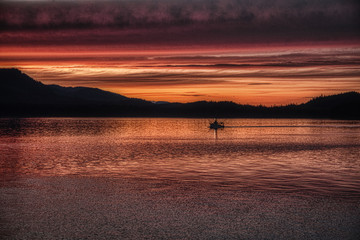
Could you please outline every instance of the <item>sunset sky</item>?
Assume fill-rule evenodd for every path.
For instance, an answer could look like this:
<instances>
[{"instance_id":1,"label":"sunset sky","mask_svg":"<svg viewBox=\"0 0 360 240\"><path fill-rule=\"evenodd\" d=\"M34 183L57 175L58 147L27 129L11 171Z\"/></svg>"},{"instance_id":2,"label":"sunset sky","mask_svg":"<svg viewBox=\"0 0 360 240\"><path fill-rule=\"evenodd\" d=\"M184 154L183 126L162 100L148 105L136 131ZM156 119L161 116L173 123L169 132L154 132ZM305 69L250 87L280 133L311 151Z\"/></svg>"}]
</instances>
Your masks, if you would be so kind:
<instances>
[{"instance_id":1,"label":"sunset sky","mask_svg":"<svg viewBox=\"0 0 360 240\"><path fill-rule=\"evenodd\" d=\"M189 102L203 100L226 100L244 104L276 105L306 102L310 97L360 90L360 2L351 0L169 0L123 0L95 1L83 0L73 1L59 0L55 1L37 0L20 1L0 0L0 68L16 67L44 84L58 84L64 86L78 86L95 87L132 97L141 98L152 101Z\"/></svg>"}]
</instances>

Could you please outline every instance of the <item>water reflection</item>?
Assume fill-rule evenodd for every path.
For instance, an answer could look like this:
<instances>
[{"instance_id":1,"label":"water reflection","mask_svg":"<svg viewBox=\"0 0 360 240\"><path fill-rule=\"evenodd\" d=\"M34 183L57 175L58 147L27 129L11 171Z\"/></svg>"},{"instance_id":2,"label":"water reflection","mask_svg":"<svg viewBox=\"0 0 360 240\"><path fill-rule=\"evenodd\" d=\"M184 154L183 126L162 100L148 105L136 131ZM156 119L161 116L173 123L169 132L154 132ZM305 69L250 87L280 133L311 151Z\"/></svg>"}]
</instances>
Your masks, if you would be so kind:
<instances>
[{"instance_id":1,"label":"water reflection","mask_svg":"<svg viewBox=\"0 0 360 240\"><path fill-rule=\"evenodd\" d=\"M356 121L264 119L228 119L226 125L239 127L209 130L207 119L143 119L139 118L107 119L95 119L0 119L0 168L4 181L10 181L20 177L36 175L45 176L73 175L80 176L98 176L116 178L126 178L147 179L147 181L199 181L209 183L216 187L250 190L307 192L359 196L360 192L360 122Z\"/></svg>"}]
</instances>

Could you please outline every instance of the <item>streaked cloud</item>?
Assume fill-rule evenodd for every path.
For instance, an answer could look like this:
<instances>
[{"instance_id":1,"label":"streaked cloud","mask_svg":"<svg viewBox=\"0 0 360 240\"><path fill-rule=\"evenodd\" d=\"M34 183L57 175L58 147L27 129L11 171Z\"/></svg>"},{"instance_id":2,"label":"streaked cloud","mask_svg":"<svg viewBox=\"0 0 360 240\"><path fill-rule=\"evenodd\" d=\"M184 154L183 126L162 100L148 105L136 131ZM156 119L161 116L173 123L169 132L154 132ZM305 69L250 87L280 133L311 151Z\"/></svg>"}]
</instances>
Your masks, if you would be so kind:
<instances>
[{"instance_id":1,"label":"streaked cloud","mask_svg":"<svg viewBox=\"0 0 360 240\"><path fill-rule=\"evenodd\" d=\"M138 0L134 1L126 0L111 1L30 1L24 2L4 1L0 2L0 27L5 33L0 38L0 44L11 43L12 39L16 43L49 44L94 44L99 43L118 44L152 44L165 43L172 44L207 43L218 44L222 43L235 44L240 42L251 43L321 40L358 39L360 26L360 4L354 0L316 0L312 1L298 0L187 0Z\"/></svg>"},{"instance_id":2,"label":"streaked cloud","mask_svg":"<svg viewBox=\"0 0 360 240\"><path fill-rule=\"evenodd\" d=\"M22 70L34 78L48 84L58 84L66 86L81 86L96 87L133 97L144 98L148 100L158 101L163 100L184 102L202 100L229 100L242 103L259 104L283 104L306 101L304 96L336 93L350 91L360 91L359 48L317 48L315 52L313 49L307 49L288 51L270 51L263 54L255 53L222 54L206 53L199 55L157 56L149 55L123 56L114 54L108 58L99 56L95 53L88 52L85 56L70 57L63 53L59 62L57 54L53 57L40 55L24 58L20 55L12 59L20 65ZM9 62L6 58L0 58L0 66Z\"/></svg>"},{"instance_id":3,"label":"streaked cloud","mask_svg":"<svg viewBox=\"0 0 360 240\"><path fill-rule=\"evenodd\" d=\"M322 27L350 25L351 26L357 24L353 20L358 19L359 2L351 0L316 0L312 1L292 0L215 0L211 1L205 0L175 0L171 1L163 0L138 0L134 1L126 0L111 1L30 1L18 3L17 1L2 1L3 10L1 20L3 26L11 28L15 27L28 28L73 28L108 27L120 28L135 27L161 27L171 25L185 25L197 23L216 24L233 23L239 26L251 24L251 27L266 24L266 27L273 26L291 26L291 28L312 27Z\"/></svg>"},{"instance_id":4,"label":"streaked cloud","mask_svg":"<svg viewBox=\"0 0 360 240\"><path fill-rule=\"evenodd\" d=\"M96 87L135 97L156 101L231 100L241 103L262 104L283 104L306 101L306 97L350 91L360 91L360 43L360 2L353 0L174 0L154 0L60 1L15 1L5 0L0 2L0 67L18 67L34 78L48 84Z\"/></svg>"}]
</instances>

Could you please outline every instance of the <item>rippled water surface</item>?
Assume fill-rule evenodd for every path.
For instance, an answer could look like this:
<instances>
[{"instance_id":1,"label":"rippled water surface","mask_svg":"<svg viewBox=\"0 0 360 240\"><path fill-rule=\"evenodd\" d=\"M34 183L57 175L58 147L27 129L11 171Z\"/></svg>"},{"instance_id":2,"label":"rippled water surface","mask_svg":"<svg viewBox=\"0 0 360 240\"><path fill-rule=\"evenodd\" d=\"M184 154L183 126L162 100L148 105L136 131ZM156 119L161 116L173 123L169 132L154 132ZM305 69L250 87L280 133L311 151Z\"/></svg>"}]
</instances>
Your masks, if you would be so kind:
<instances>
[{"instance_id":1,"label":"rippled water surface","mask_svg":"<svg viewBox=\"0 0 360 240\"><path fill-rule=\"evenodd\" d=\"M226 129L215 131L209 130L209 119L181 119L129 118L99 119L43 118L39 119L0 119L0 236L5 239L259 239L360 239L360 121L312 120L304 119L224 119Z\"/></svg>"},{"instance_id":2,"label":"rippled water surface","mask_svg":"<svg viewBox=\"0 0 360 240\"><path fill-rule=\"evenodd\" d=\"M360 198L360 121L319 120L299 119L223 119L227 128L216 131L208 129L209 119L160 119L152 118L86 119L51 118L47 119L0 119L0 171L3 177L3 183L11 182L30 177L56 177L60 176L103 177L117 179L133 179L154 183L153 187L171 187L185 182L202 183L211 189L226 188L232 190L282 192L287 193L329 195L351 198Z\"/></svg>"}]
</instances>

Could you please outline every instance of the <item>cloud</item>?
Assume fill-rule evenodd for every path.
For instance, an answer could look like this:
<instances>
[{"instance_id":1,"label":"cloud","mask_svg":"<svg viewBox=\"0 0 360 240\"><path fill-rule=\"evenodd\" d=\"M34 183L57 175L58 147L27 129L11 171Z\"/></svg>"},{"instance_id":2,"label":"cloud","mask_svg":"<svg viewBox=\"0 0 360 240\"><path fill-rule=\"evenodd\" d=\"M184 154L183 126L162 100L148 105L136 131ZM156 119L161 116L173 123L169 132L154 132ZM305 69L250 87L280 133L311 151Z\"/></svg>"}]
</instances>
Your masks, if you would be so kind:
<instances>
[{"instance_id":1,"label":"cloud","mask_svg":"<svg viewBox=\"0 0 360 240\"><path fill-rule=\"evenodd\" d=\"M165 38L175 40L180 36L198 39L202 36L209 41L229 39L251 41L257 38L259 42L265 35L268 39L275 38L282 38L283 40L299 38L307 39L311 37L316 38L335 38L344 35L359 36L360 22L359 12L360 5L357 1L347 0L316 0L312 1L298 0L197 0L139 0L135 1L125 0L113 1L34 1L20 2L4 1L0 3L0 28L7 31L16 30L74 30L98 29L101 33L105 28L108 34L110 29L117 31L127 31L137 29L161 29L165 31L159 38ZM158 41L159 31L152 34L147 31L147 41ZM145 37L140 33L135 33L131 37L136 39ZM108 35L100 34L106 42L112 38ZM132 41L128 34L127 40ZM100 38L93 41L101 41Z\"/></svg>"},{"instance_id":2,"label":"cloud","mask_svg":"<svg viewBox=\"0 0 360 240\"><path fill-rule=\"evenodd\" d=\"M206 94L181 94L181 96L192 97L204 97L209 95Z\"/></svg>"},{"instance_id":3,"label":"cloud","mask_svg":"<svg viewBox=\"0 0 360 240\"><path fill-rule=\"evenodd\" d=\"M204 55L168 57L157 57L151 58L137 55L133 56L111 55L108 59L100 53L98 54L90 52L84 55L77 53L75 58L73 52L50 55L46 52L31 56L25 56L12 57L10 61L25 67L24 72L29 73L36 79L48 83L57 84L95 86L99 85L104 86L131 87L145 86L150 88L191 87L198 87L211 88L215 86L247 87L272 87L281 83L290 82L296 84L308 84L312 82L320 82L324 85L335 83L342 83L347 86L358 86L360 74L359 63L360 65L359 48L351 48L341 49L336 48L320 50L314 49L292 51L250 54L243 56L230 55L218 56ZM0 65L9 63L10 59L6 57L0 57Z\"/></svg>"},{"instance_id":4,"label":"cloud","mask_svg":"<svg viewBox=\"0 0 360 240\"><path fill-rule=\"evenodd\" d=\"M22 69L36 79L42 81L48 84L57 84L69 86L88 86L125 87L140 88L144 87L153 88L157 88L180 87L185 89L191 87L208 88L225 87L227 86L231 88L238 87L255 86L276 86L290 84L311 85L316 82L320 85L340 84L344 86L357 86L360 75L360 70L356 67L337 68L327 67L301 68L293 67L285 69L270 68L266 69L259 68L242 71L210 70L199 72L189 69L183 72L174 72L164 69L160 69L151 72L147 72L141 69L133 69L134 73L122 72L123 68L113 69L109 69L106 67L99 67L95 69L84 66L75 68L58 68L34 69L28 68ZM190 91L186 93L192 95Z\"/></svg>"},{"instance_id":5,"label":"cloud","mask_svg":"<svg viewBox=\"0 0 360 240\"><path fill-rule=\"evenodd\" d=\"M341 66L339 65L347 66L356 65L360 64L360 61L348 61L350 60L338 61L331 60L329 61L326 60L322 61L314 61L298 62L294 62L290 61L284 62L278 61L280 62L258 64L254 63L242 64L224 64L226 63L220 64L197 64L185 65L187 64L179 65L161 65L155 66L161 68L207 68L230 69L237 69L253 67L300 67L323 66ZM149 65L147 66L140 66L146 68L153 68L154 66Z\"/></svg>"},{"instance_id":6,"label":"cloud","mask_svg":"<svg viewBox=\"0 0 360 240\"><path fill-rule=\"evenodd\" d=\"M248 83L248 85L256 85L254 86L259 85L270 85L274 83L263 83L259 82L257 83Z\"/></svg>"}]
</instances>

